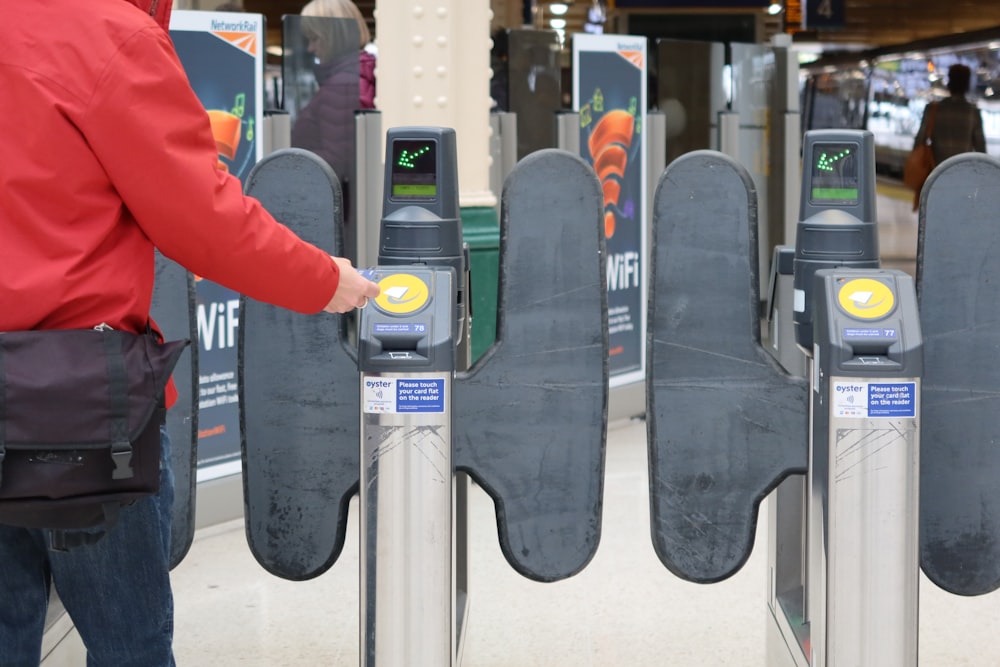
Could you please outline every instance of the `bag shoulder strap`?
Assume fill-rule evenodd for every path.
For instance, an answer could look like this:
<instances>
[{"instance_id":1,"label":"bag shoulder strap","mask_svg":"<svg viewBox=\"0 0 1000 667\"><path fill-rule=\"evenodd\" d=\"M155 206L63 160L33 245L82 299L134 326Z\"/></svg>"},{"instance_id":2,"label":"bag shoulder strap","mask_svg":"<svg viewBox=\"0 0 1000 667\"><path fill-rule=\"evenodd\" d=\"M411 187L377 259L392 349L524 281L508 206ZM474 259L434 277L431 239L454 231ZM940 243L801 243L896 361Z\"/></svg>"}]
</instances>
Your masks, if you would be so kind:
<instances>
[{"instance_id":1,"label":"bag shoulder strap","mask_svg":"<svg viewBox=\"0 0 1000 667\"><path fill-rule=\"evenodd\" d=\"M129 436L129 391L128 376L122 346L121 339L113 335L104 335L104 344L107 360L110 395L111 423L109 424L111 445L111 456L113 464L112 479L126 479L133 477L133 470L131 466L132 448Z\"/></svg>"},{"instance_id":2,"label":"bag shoulder strap","mask_svg":"<svg viewBox=\"0 0 1000 667\"><path fill-rule=\"evenodd\" d=\"M925 141L928 142L932 141L933 132L937 110L939 103L930 103L926 137Z\"/></svg>"},{"instance_id":3,"label":"bag shoulder strap","mask_svg":"<svg viewBox=\"0 0 1000 667\"><path fill-rule=\"evenodd\" d=\"M49 551L66 552L75 547L97 544L118 521L121 504L115 500L101 504L105 519L104 529L98 531L92 530L73 530L51 529L47 531Z\"/></svg>"},{"instance_id":4,"label":"bag shoulder strap","mask_svg":"<svg viewBox=\"0 0 1000 667\"><path fill-rule=\"evenodd\" d=\"M0 344L0 483L2 483L2 471L3 463L6 453L6 413L7 409L6 402L6 394L5 390L6 384L5 366L4 359L4 349L2 344Z\"/></svg>"}]
</instances>

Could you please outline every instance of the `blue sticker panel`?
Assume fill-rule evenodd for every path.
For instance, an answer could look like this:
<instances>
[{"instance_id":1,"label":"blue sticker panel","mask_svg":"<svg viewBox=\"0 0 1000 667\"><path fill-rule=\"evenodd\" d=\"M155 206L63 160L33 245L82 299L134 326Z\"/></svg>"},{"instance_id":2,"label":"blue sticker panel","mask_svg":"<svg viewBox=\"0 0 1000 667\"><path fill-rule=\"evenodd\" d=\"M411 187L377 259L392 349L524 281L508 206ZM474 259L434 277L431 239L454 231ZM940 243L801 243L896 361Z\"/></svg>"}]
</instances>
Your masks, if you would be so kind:
<instances>
[{"instance_id":1,"label":"blue sticker panel","mask_svg":"<svg viewBox=\"0 0 1000 667\"><path fill-rule=\"evenodd\" d=\"M915 383L911 382L902 383L868 383L868 417L915 417Z\"/></svg>"},{"instance_id":2,"label":"blue sticker panel","mask_svg":"<svg viewBox=\"0 0 1000 667\"><path fill-rule=\"evenodd\" d=\"M405 334L412 334L410 333L422 334L426 333L429 326L425 323L415 322L381 323L373 323L373 333L380 334L398 333Z\"/></svg>"},{"instance_id":3,"label":"blue sticker panel","mask_svg":"<svg viewBox=\"0 0 1000 667\"><path fill-rule=\"evenodd\" d=\"M444 379L425 378L419 379L400 379L396 379L396 411L400 413L443 413L445 397Z\"/></svg>"},{"instance_id":4,"label":"blue sticker panel","mask_svg":"<svg viewBox=\"0 0 1000 667\"><path fill-rule=\"evenodd\" d=\"M895 328L871 328L854 327L850 328L843 328L843 339L856 339L883 338L894 339L898 338L898 330Z\"/></svg>"}]
</instances>

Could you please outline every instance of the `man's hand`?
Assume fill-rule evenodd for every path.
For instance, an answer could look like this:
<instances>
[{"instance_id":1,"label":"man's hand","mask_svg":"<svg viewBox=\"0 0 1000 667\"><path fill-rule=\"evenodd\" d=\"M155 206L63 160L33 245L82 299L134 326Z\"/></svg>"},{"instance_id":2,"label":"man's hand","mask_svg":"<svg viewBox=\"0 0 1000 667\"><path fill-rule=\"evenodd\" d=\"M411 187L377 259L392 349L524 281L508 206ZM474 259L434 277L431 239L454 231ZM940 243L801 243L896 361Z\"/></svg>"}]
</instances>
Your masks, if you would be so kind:
<instances>
[{"instance_id":1,"label":"man's hand","mask_svg":"<svg viewBox=\"0 0 1000 667\"><path fill-rule=\"evenodd\" d=\"M349 260L338 257L332 257L333 261L338 265L340 272L339 284L336 291L331 300L323 310L330 313L344 313L354 309L364 307L370 298L376 298L380 293L380 289L377 284L364 278L354 269Z\"/></svg>"}]
</instances>

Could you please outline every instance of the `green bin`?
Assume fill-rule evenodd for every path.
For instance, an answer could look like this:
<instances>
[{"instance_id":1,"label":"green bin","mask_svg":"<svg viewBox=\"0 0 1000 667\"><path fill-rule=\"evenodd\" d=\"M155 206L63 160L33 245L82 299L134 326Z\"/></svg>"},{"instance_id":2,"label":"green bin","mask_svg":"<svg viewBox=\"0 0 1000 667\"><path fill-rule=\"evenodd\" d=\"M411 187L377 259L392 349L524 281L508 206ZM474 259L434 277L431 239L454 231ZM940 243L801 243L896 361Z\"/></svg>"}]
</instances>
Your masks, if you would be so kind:
<instances>
[{"instance_id":1,"label":"green bin","mask_svg":"<svg viewBox=\"0 0 1000 667\"><path fill-rule=\"evenodd\" d=\"M463 239L470 247L470 283L472 320L471 343L471 357L474 364L496 340L497 301L499 260L499 225L497 211L494 207L463 207L461 211Z\"/></svg>"}]
</instances>

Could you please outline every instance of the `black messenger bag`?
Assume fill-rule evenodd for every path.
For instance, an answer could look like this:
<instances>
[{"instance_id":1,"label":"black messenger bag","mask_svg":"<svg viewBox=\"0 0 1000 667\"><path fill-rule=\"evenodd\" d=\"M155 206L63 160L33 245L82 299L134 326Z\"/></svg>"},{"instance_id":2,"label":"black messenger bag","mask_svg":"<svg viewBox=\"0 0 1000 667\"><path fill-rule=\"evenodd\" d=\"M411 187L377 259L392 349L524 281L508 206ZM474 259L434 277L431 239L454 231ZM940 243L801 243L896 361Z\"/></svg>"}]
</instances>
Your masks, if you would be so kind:
<instances>
[{"instance_id":1,"label":"black messenger bag","mask_svg":"<svg viewBox=\"0 0 1000 667\"><path fill-rule=\"evenodd\" d=\"M151 333L137 334L105 328L85 329L0 332L0 524L23 527L54 529L52 548L61 548L95 541L116 523L119 508L158 491L160 478L160 427L165 422L164 391L171 372L189 340L160 343Z\"/></svg>"}]
</instances>

